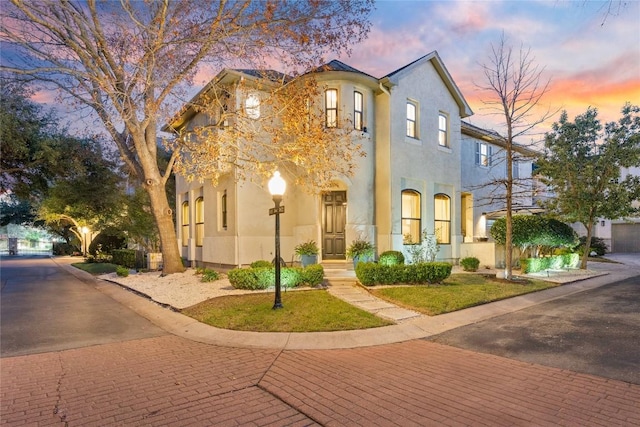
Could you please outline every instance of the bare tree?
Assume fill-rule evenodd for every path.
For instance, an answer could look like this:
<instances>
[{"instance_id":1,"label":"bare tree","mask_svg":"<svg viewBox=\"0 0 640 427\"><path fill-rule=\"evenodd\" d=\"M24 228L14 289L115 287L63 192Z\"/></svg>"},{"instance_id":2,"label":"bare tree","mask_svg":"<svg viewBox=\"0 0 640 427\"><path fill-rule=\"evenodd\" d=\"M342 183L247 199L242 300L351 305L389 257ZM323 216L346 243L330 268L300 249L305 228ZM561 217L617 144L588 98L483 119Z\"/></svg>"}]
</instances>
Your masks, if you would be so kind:
<instances>
[{"instance_id":1,"label":"bare tree","mask_svg":"<svg viewBox=\"0 0 640 427\"><path fill-rule=\"evenodd\" d=\"M135 174L149 195L152 211L158 227L163 255L164 275L183 270L170 206L164 189L180 150L175 151L166 168L158 167L157 131L192 83L201 65L206 62L219 69L229 64L264 68L273 63L295 70L307 69L311 64L317 64L325 53L348 51L350 45L365 38L369 29L368 16L372 8L372 0L350 1L275 1L261 2L248 0L226 1L214 0L102 1L90 0L81 2L52 0L30 1L13 0L1 8L0 36L3 44L2 69L30 79L59 91L61 100L93 110L117 145L123 160Z\"/></svg>"},{"instance_id":2,"label":"bare tree","mask_svg":"<svg viewBox=\"0 0 640 427\"><path fill-rule=\"evenodd\" d=\"M518 153L514 146L516 140L532 133L534 128L547 120L556 113L548 109L540 115L539 111L541 99L549 89L549 80L543 81L542 76L544 69L536 65L529 49L521 48L516 52L506 43L504 33L498 45L491 45L491 52L488 63L482 65L486 82L480 88L489 94L482 101L492 113L504 117L505 124L503 133L498 132L504 144L506 168L506 177L496 183L504 187L504 195L506 215L506 237L505 241L506 257L505 277L510 280L512 276L512 223L514 188L515 181L513 171L514 161Z\"/></svg>"}]
</instances>

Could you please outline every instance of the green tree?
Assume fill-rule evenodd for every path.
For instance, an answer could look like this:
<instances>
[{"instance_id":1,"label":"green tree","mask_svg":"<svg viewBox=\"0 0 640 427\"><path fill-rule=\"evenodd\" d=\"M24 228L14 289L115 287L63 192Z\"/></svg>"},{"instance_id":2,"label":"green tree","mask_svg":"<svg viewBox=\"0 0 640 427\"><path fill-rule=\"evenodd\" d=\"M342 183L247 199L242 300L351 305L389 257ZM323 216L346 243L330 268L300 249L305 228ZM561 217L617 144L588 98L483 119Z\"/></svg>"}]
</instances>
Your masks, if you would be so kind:
<instances>
[{"instance_id":1,"label":"green tree","mask_svg":"<svg viewBox=\"0 0 640 427\"><path fill-rule=\"evenodd\" d=\"M205 61L219 68L230 65L265 69L277 62L293 69L306 69L319 63L326 53L347 51L351 43L361 41L369 31L368 15L372 8L372 0L332 1L307 0L262 2L258 1L181 0L100 2L92 1L83 2L50 0L34 1L10 0L0 8L0 30L6 47L13 55L3 62L2 69L56 88L72 102L92 109L117 145L123 160L136 175L149 195L151 210L156 222L162 245L164 274L183 271L173 219L173 210L166 197L165 187L180 150L176 150L166 169L158 167L157 130L182 99Z\"/></svg>"},{"instance_id":2,"label":"green tree","mask_svg":"<svg viewBox=\"0 0 640 427\"><path fill-rule=\"evenodd\" d=\"M584 114L576 116L573 122L569 120L566 111L562 113L559 122L555 123L545 139L545 151L538 161L538 172L548 187L555 195L544 204L564 221L581 223L587 231L585 249L581 262L581 268L586 269L593 230L593 226L598 218L615 219L622 218L638 213L638 208L633 203L640 201L640 176L629 174L622 178L622 168L640 167L640 107L627 104L622 108L622 117L616 122L609 122L603 127L597 116L597 109L589 107Z\"/></svg>"}]
</instances>

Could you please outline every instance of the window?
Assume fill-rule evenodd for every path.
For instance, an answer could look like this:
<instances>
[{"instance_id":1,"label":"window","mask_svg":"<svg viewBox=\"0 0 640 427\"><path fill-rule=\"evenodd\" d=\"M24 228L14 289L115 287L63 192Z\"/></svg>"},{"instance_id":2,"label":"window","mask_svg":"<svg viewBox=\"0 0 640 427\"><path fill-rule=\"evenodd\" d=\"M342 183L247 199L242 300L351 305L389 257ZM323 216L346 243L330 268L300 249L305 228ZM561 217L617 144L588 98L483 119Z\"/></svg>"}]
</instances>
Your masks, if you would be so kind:
<instances>
[{"instance_id":1,"label":"window","mask_svg":"<svg viewBox=\"0 0 640 427\"><path fill-rule=\"evenodd\" d=\"M421 242L421 197L420 193L414 190L402 190L402 210L401 214L402 218L402 230L403 240L405 244L417 244Z\"/></svg>"},{"instance_id":2,"label":"window","mask_svg":"<svg viewBox=\"0 0 640 427\"><path fill-rule=\"evenodd\" d=\"M245 111L248 117L254 119L258 119L260 116L260 101L259 97L255 94L249 94L245 101Z\"/></svg>"},{"instance_id":3,"label":"window","mask_svg":"<svg viewBox=\"0 0 640 427\"><path fill-rule=\"evenodd\" d=\"M188 246L188 242L190 237L189 232L189 203L190 202L186 201L182 203L182 228L181 237L183 246Z\"/></svg>"},{"instance_id":4,"label":"window","mask_svg":"<svg viewBox=\"0 0 640 427\"><path fill-rule=\"evenodd\" d=\"M450 226L451 222L450 207L450 199L447 195L441 194L436 194L434 200L435 209L434 222L434 228L437 242L441 244L451 244L451 233Z\"/></svg>"},{"instance_id":5,"label":"window","mask_svg":"<svg viewBox=\"0 0 640 427\"><path fill-rule=\"evenodd\" d=\"M438 135L438 139L439 145L445 147L449 147L448 134L448 117L440 112L439 116Z\"/></svg>"},{"instance_id":6,"label":"window","mask_svg":"<svg viewBox=\"0 0 640 427\"><path fill-rule=\"evenodd\" d=\"M476 142L475 157L475 164L482 166L491 166L492 162L492 147L485 143L480 142Z\"/></svg>"},{"instance_id":7,"label":"window","mask_svg":"<svg viewBox=\"0 0 640 427\"><path fill-rule=\"evenodd\" d=\"M325 123L326 127L332 128L337 127L338 103L337 98L338 94L336 89L329 89L325 91Z\"/></svg>"},{"instance_id":8,"label":"window","mask_svg":"<svg viewBox=\"0 0 640 427\"><path fill-rule=\"evenodd\" d=\"M406 127L407 125L406 135L413 138L417 138L417 109L415 104L411 102L407 102L407 122Z\"/></svg>"},{"instance_id":9,"label":"window","mask_svg":"<svg viewBox=\"0 0 640 427\"><path fill-rule=\"evenodd\" d=\"M363 94L355 90L354 95L354 128L357 130L363 130Z\"/></svg>"},{"instance_id":10,"label":"window","mask_svg":"<svg viewBox=\"0 0 640 427\"><path fill-rule=\"evenodd\" d=\"M226 230L227 228L227 191L225 190L221 198L221 224L223 229Z\"/></svg>"},{"instance_id":11,"label":"window","mask_svg":"<svg viewBox=\"0 0 640 427\"><path fill-rule=\"evenodd\" d=\"M195 225L196 229L195 244L199 247L203 246L204 234L204 201L202 197L199 197L195 203L196 210L195 217Z\"/></svg>"}]
</instances>

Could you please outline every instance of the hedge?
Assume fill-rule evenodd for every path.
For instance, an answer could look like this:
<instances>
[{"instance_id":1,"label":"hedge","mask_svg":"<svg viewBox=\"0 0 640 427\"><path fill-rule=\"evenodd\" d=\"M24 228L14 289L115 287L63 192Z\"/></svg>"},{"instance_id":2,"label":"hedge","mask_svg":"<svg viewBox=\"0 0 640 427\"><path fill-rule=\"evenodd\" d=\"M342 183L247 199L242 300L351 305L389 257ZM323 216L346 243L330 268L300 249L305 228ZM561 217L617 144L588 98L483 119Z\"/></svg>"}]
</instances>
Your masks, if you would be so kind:
<instances>
[{"instance_id":1,"label":"hedge","mask_svg":"<svg viewBox=\"0 0 640 427\"><path fill-rule=\"evenodd\" d=\"M359 263L356 267L356 276L361 283L366 286L372 286L378 284L412 283L416 284L431 283L440 283L451 275L452 264L441 262L426 262L417 264L405 265L384 265L373 263Z\"/></svg>"},{"instance_id":2,"label":"hedge","mask_svg":"<svg viewBox=\"0 0 640 427\"><path fill-rule=\"evenodd\" d=\"M234 269L228 272L228 278L232 286L237 289L260 290L275 286L275 268L271 267L259 267L257 268L240 268ZM281 268L281 286L285 288L296 287L305 284L312 286L316 286L322 283L324 279L324 271L322 266L318 264L314 264L306 267L287 267Z\"/></svg>"},{"instance_id":3,"label":"hedge","mask_svg":"<svg viewBox=\"0 0 640 427\"><path fill-rule=\"evenodd\" d=\"M577 268L580 263L580 255L576 253L569 254L538 258L529 258L520 260L521 268L523 273L533 273L550 269Z\"/></svg>"},{"instance_id":4,"label":"hedge","mask_svg":"<svg viewBox=\"0 0 640 427\"><path fill-rule=\"evenodd\" d=\"M112 263L126 267L131 269L136 268L136 251L129 249L114 249L112 252Z\"/></svg>"}]
</instances>

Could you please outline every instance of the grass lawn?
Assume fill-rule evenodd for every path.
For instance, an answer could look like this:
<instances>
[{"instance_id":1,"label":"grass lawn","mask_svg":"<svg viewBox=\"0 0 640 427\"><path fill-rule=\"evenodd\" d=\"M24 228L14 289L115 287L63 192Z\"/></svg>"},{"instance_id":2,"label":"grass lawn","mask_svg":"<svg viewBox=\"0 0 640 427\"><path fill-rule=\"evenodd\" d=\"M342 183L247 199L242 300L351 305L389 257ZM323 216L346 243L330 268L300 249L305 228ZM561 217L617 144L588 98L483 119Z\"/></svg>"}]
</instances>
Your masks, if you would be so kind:
<instances>
[{"instance_id":1,"label":"grass lawn","mask_svg":"<svg viewBox=\"0 0 640 427\"><path fill-rule=\"evenodd\" d=\"M522 283L515 283L497 280L474 274L453 274L440 285L402 286L370 289L373 295L400 306L417 311L430 316L446 313L490 302L504 299L557 286L557 284L538 280L528 280Z\"/></svg>"},{"instance_id":2,"label":"grass lawn","mask_svg":"<svg viewBox=\"0 0 640 427\"><path fill-rule=\"evenodd\" d=\"M90 273L94 275L99 275L111 273L116 271L117 265L109 263L86 263L73 263L72 265L77 268L85 271Z\"/></svg>"},{"instance_id":3,"label":"grass lawn","mask_svg":"<svg viewBox=\"0 0 640 427\"><path fill-rule=\"evenodd\" d=\"M334 297L324 290L303 290L282 293L283 309L273 310L274 293L265 293L223 297L211 299L183 310L182 313L206 324L225 329L262 332L311 332L349 330L372 328L394 324L362 310Z\"/></svg>"}]
</instances>

